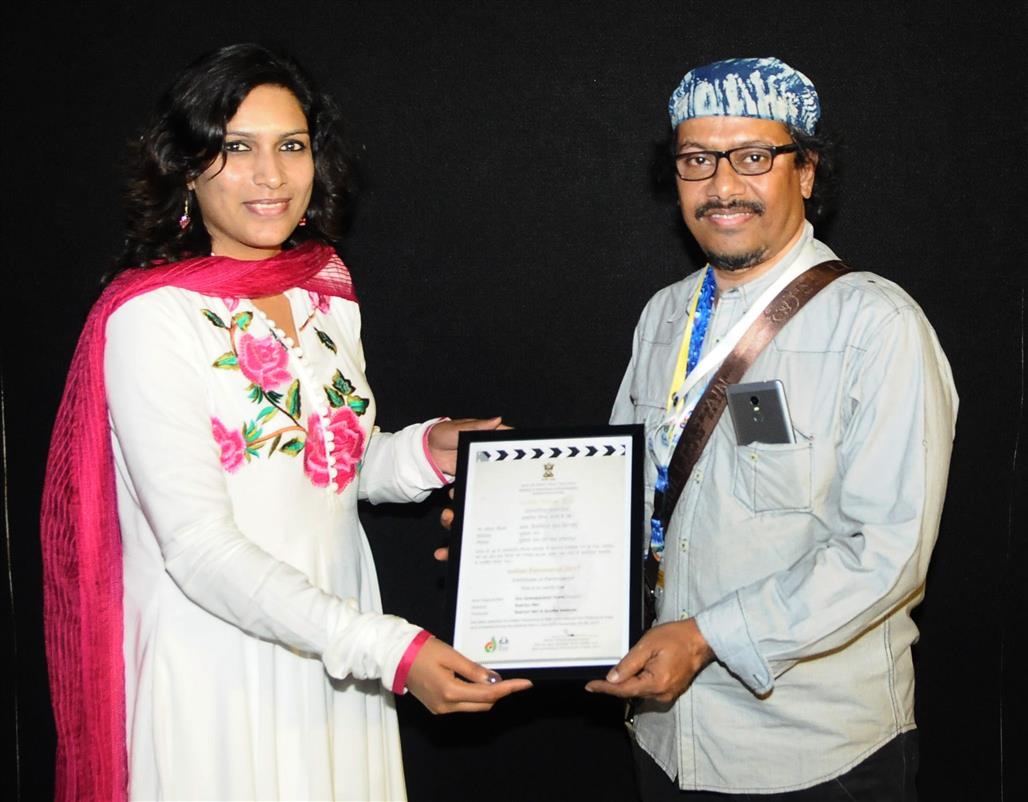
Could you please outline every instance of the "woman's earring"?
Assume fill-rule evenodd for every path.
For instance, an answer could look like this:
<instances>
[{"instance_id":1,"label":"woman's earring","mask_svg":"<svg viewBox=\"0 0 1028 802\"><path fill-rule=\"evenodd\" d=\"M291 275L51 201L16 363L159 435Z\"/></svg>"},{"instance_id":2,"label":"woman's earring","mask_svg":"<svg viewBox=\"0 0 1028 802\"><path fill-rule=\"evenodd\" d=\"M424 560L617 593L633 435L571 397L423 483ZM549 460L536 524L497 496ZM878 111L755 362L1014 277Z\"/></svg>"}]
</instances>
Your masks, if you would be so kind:
<instances>
[{"instance_id":1,"label":"woman's earring","mask_svg":"<svg viewBox=\"0 0 1028 802\"><path fill-rule=\"evenodd\" d=\"M190 212L189 192L186 193L183 213L179 219L178 223L180 230L185 230L189 225L191 221Z\"/></svg>"},{"instance_id":2,"label":"woman's earring","mask_svg":"<svg viewBox=\"0 0 1028 802\"><path fill-rule=\"evenodd\" d=\"M305 213L300 219L298 222L298 227L305 227L307 224L307 217Z\"/></svg>"}]
</instances>

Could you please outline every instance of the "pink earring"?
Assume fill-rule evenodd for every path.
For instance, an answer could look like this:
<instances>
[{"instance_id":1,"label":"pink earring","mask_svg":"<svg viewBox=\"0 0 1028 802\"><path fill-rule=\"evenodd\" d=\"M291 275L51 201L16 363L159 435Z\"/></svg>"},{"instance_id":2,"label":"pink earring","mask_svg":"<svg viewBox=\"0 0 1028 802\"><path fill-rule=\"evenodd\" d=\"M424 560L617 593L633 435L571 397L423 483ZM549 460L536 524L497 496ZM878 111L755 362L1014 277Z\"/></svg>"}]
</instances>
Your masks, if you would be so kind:
<instances>
[{"instance_id":1,"label":"pink earring","mask_svg":"<svg viewBox=\"0 0 1028 802\"><path fill-rule=\"evenodd\" d=\"M179 219L178 223L180 230L185 230L189 225L191 221L190 212L189 194L187 190L185 200L183 213Z\"/></svg>"},{"instance_id":2,"label":"pink earring","mask_svg":"<svg viewBox=\"0 0 1028 802\"><path fill-rule=\"evenodd\" d=\"M298 227L305 227L307 224L307 217L305 213L300 219L298 222Z\"/></svg>"}]
</instances>

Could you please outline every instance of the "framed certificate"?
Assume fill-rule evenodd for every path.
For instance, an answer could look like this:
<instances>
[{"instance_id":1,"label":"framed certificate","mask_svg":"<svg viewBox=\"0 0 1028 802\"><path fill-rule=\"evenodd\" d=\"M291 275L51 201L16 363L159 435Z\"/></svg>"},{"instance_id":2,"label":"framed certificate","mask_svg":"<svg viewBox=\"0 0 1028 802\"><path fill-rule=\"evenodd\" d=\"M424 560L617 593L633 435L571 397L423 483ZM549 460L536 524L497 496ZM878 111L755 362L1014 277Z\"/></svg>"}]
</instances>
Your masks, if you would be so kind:
<instances>
[{"instance_id":1,"label":"framed certificate","mask_svg":"<svg viewBox=\"0 0 1028 802\"><path fill-rule=\"evenodd\" d=\"M635 425L566 429L460 432L453 532L450 551L451 644L468 657L507 676L546 678L590 678L604 675L642 634L642 426Z\"/></svg>"}]
</instances>

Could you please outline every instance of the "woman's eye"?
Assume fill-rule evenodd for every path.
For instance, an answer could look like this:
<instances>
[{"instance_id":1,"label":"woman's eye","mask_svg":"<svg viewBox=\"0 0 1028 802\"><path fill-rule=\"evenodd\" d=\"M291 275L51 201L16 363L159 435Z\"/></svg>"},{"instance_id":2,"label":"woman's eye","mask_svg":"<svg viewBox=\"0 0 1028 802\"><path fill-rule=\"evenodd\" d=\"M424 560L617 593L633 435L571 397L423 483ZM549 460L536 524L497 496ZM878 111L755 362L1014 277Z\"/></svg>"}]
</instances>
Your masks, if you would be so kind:
<instances>
[{"instance_id":1,"label":"woman's eye","mask_svg":"<svg viewBox=\"0 0 1028 802\"><path fill-rule=\"evenodd\" d=\"M300 152L306 150L307 146L304 142L297 140L289 140L281 144L281 150L291 152Z\"/></svg>"},{"instance_id":2,"label":"woman's eye","mask_svg":"<svg viewBox=\"0 0 1028 802\"><path fill-rule=\"evenodd\" d=\"M243 152L250 150L248 146L245 142L236 140L238 141L226 141L224 145L224 151L228 153Z\"/></svg>"}]
</instances>

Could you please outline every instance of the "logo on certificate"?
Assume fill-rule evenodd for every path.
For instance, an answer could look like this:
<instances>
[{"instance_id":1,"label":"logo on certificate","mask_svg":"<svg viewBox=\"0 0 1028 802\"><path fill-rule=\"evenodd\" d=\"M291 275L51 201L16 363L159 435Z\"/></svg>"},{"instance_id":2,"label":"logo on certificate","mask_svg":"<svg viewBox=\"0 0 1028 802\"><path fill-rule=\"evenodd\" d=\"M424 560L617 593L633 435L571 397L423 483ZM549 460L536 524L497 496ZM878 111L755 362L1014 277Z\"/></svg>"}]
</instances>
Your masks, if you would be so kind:
<instances>
[{"instance_id":1,"label":"logo on certificate","mask_svg":"<svg viewBox=\"0 0 1028 802\"><path fill-rule=\"evenodd\" d=\"M542 479L547 480L554 479L554 463L550 462L546 462L543 466L543 470Z\"/></svg>"},{"instance_id":2,"label":"logo on certificate","mask_svg":"<svg viewBox=\"0 0 1028 802\"><path fill-rule=\"evenodd\" d=\"M484 644L484 650L488 655L498 650L501 651L506 651L509 646L509 639L505 636L501 636L498 641L494 636Z\"/></svg>"}]
</instances>

